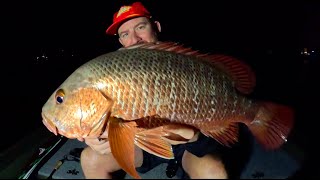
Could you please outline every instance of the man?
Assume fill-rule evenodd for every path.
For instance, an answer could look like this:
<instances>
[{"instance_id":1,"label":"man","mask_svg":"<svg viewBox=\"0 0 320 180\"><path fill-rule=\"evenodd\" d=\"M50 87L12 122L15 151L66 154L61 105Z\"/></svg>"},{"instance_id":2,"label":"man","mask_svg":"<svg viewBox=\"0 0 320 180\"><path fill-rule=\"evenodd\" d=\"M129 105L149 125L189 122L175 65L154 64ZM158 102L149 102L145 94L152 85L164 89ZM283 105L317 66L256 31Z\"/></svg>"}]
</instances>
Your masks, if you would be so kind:
<instances>
[{"instance_id":1,"label":"man","mask_svg":"<svg viewBox=\"0 0 320 180\"><path fill-rule=\"evenodd\" d=\"M206 137L200 133L188 128L184 129L174 130L171 131L189 140L188 143L180 144L176 142L172 142L175 156L175 161L178 164L182 164L182 167L189 177L193 179L210 178L210 179L217 178L221 179L230 177L224 161L223 155L219 155L223 152L234 161L239 162L226 152L231 150L224 147L214 140ZM140 2L136 2L128 6L122 6L119 11L114 14L113 23L106 31L107 35L119 35L119 42L125 47L144 42L154 42L158 41L158 35L161 31L161 26L159 22L152 19L151 15L145 7ZM84 139L85 143L90 147L85 148L81 155L81 165L86 178L112 178L111 173L121 169L111 152L106 131L98 138L88 138ZM146 152L137 147L135 148L135 166L137 167L137 171L143 173L148 171L161 163L168 162L173 162L168 160L157 157Z\"/></svg>"}]
</instances>

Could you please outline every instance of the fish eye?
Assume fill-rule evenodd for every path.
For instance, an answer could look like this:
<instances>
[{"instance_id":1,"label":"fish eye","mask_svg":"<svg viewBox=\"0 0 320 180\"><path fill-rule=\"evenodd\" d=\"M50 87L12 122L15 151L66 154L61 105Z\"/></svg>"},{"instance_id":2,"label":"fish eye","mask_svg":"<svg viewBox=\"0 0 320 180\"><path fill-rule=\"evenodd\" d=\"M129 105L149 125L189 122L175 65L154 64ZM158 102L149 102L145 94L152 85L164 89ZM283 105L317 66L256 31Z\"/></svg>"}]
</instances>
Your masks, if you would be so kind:
<instances>
[{"instance_id":1,"label":"fish eye","mask_svg":"<svg viewBox=\"0 0 320 180\"><path fill-rule=\"evenodd\" d=\"M60 89L56 92L55 99L56 99L56 103L59 104L63 103L65 93L64 92L62 89Z\"/></svg>"},{"instance_id":2,"label":"fish eye","mask_svg":"<svg viewBox=\"0 0 320 180\"><path fill-rule=\"evenodd\" d=\"M61 104L63 101L63 97L61 96L57 96L56 100L58 104Z\"/></svg>"}]
</instances>

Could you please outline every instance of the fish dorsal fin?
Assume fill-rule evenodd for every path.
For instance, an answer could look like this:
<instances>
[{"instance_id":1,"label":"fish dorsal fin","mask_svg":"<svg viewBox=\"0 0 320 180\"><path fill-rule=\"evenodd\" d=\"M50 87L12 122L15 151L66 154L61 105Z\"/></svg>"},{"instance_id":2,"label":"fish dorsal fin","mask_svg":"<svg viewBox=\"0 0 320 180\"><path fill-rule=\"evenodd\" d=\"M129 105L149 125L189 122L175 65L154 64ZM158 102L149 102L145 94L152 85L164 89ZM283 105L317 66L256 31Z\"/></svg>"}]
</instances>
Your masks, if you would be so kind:
<instances>
[{"instance_id":1,"label":"fish dorsal fin","mask_svg":"<svg viewBox=\"0 0 320 180\"><path fill-rule=\"evenodd\" d=\"M237 59L233 57L227 55L217 54L205 54L191 48L185 47L181 44L174 42L161 42L159 41L155 43L144 43L136 44L125 48L121 48L118 50L139 48L160 50L173 52L185 55L191 55L206 61L218 68L224 71L233 79L235 86L237 90L244 94L250 94L253 90L256 84L255 74L249 66Z\"/></svg>"},{"instance_id":2,"label":"fish dorsal fin","mask_svg":"<svg viewBox=\"0 0 320 180\"><path fill-rule=\"evenodd\" d=\"M211 63L217 67L227 72L235 82L235 86L237 90L244 94L250 94L253 90L256 84L256 80L255 75L251 68L247 65L239 60L233 57L225 55L219 54L214 54L209 56L205 58Z\"/></svg>"},{"instance_id":3,"label":"fish dorsal fin","mask_svg":"<svg viewBox=\"0 0 320 180\"><path fill-rule=\"evenodd\" d=\"M151 43L144 43L134 44L134 45L123 48L118 49L120 50L129 49L141 48L148 49L162 50L167 51L171 51L177 53L188 55L193 55L198 56L205 55L207 54L201 54L197 51L190 48L185 47L182 45L176 42L169 42L171 41L166 42L162 42L158 41L159 42Z\"/></svg>"}]
</instances>

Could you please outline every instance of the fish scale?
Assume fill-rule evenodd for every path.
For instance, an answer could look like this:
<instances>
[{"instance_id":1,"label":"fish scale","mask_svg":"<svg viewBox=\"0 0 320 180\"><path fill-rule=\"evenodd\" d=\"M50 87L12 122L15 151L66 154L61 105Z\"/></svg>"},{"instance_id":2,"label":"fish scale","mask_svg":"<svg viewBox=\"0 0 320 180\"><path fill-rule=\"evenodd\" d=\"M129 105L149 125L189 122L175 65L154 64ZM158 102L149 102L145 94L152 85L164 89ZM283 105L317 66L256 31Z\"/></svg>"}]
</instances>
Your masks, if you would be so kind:
<instances>
[{"instance_id":1,"label":"fish scale","mask_svg":"<svg viewBox=\"0 0 320 180\"><path fill-rule=\"evenodd\" d=\"M185 57L181 55L164 53L160 51L150 53L145 49L133 50L127 50L131 56L123 55L129 59L125 60L116 57L112 57L113 53L108 58L104 58L105 61L94 61L90 65L92 69L110 69L108 73L98 73L95 75L99 78L109 79L104 81L110 83L112 87L124 87L124 90L118 88L102 89L116 99L120 93L120 99L115 109L125 109L119 103L124 102L126 109L132 109L132 114L129 113L125 116L118 114L114 114L114 116L129 120L141 118L145 116L152 116L156 114L163 118L171 119L174 122L182 121L186 123L194 122L194 120L215 119L223 119L227 111L211 110L218 104L212 104L213 107L209 108L205 104L209 101L216 102L217 94L224 94L225 99L218 99L223 102L228 102L227 97L236 96L232 86L231 81L223 81L229 78L224 74L219 75L212 73L212 70L189 57ZM135 101L133 102L125 92L132 92L135 86ZM184 106L180 104L186 101L187 97L194 97L193 102L189 101L190 106ZM161 109L157 108L156 103L148 103L160 101L163 105ZM180 59L188 58L188 63L184 63ZM204 96L208 92L212 92L210 98ZM145 58L139 58L138 62L134 63L136 56ZM135 64L135 71L130 71L133 64ZM174 116L171 114L183 114L186 116ZM154 96L148 96L150 89L156 90L149 94ZM157 59L153 57L164 57L166 58ZM221 77L222 84L217 82ZM133 82L138 82L138 85L132 85ZM109 64L110 59L115 60ZM176 87L188 87L186 89ZM217 117L214 117L214 113L217 113ZM214 86L221 86L219 89ZM189 64L189 66L184 66L184 64ZM131 77L136 77L133 81ZM129 51L135 51L133 54ZM99 70L95 70L94 72L99 72ZM217 88L218 92L214 92ZM169 94L170 98L166 98ZM143 54L148 54L144 57ZM198 93L203 90L203 93ZM122 84L126 82L129 84ZM202 88L200 91L198 88ZM139 112L137 109L139 106Z\"/></svg>"},{"instance_id":2,"label":"fish scale","mask_svg":"<svg viewBox=\"0 0 320 180\"><path fill-rule=\"evenodd\" d=\"M122 100L118 99L118 107L121 101L121 106L114 109L126 109L128 112L125 117L116 114L113 116L125 119L138 119L144 116L151 116L157 114L164 118L172 119L172 121L181 121L188 123L196 120L200 121L206 119L221 119L222 120L227 111L219 112L214 107L218 104L213 104L217 101L214 95L220 92L215 92L216 86L223 86L219 90L224 90L225 96L232 94L225 88L227 81L223 81L222 85L218 82L219 78L228 79L225 75L220 75L215 74L208 68L192 60L187 63L183 63L177 59L182 57L178 57L174 54L166 54L162 55L161 52L152 52L143 59L141 55L147 50L143 49L140 51L134 52L132 56L123 55L128 58L128 61L123 61L117 54L113 57L103 58L107 62L101 61L92 61L98 64L91 63L91 68L104 69L109 69L108 73L98 73L102 70L95 70L97 78L103 78L109 75L110 79L104 81L114 88L107 89L106 94L109 94L113 97L118 97L119 93ZM124 85L120 82L128 82L124 92L135 92L134 101L127 96L120 90L115 88L119 84ZM197 87L203 86L204 94L211 94L209 102L214 102L209 109L206 105L208 98L197 94ZM188 106L181 106L182 98L186 102L187 97L195 97L194 101ZM151 102L158 102L162 100L171 105L162 107L153 105L158 103L148 103ZM135 85L138 89L133 90L130 86L133 82L141 85ZM176 97L172 99L162 98L170 94ZM135 63L135 56L140 56L139 61ZM150 87L143 90L139 87L145 87L147 83ZM179 94L176 87L191 87L193 88L179 88ZM133 64L136 69L134 71L130 71ZM148 99L147 95L151 89L152 92ZM165 81L174 81L173 85ZM153 57L164 57L166 58L156 59ZM232 91L231 82L229 80L229 86ZM113 63L109 63L110 59L114 59ZM214 117L214 113L218 113L216 118ZM187 72L196 72L191 75ZM165 63L153 63L159 61ZM153 108L153 112L147 111ZM136 77L133 81L131 77ZM140 111L136 111L138 106ZM179 114L184 114L184 116L179 116ZM205 98L206 102L202 102ZM223 99L221 101L227 101ZM175 119L172 117L178 117Z\"/></svg>"}]
</instances>

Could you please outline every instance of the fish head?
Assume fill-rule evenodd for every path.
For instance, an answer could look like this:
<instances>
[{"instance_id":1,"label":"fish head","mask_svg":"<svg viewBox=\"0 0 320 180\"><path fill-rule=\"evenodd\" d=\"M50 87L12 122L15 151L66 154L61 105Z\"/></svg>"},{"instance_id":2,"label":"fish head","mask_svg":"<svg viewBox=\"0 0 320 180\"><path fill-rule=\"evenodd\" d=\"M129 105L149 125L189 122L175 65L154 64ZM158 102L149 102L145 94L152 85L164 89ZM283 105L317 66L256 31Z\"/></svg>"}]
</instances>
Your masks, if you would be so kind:
<instances>
[{"instance_id":1,"label":"fish head","mask_svg":"<svg viewBox=\"0 0 320 180\"><path fill-rule=\"evenodd\" d=\"M112 101L99 89L92 85L92 83L88 81L84 81L79 78L70 77L61 85L54 92L49 98L42 108L42 120L47 129L56 135L60 134L68 138L100 137L106 127L107 121L110 115L110 110L112 105Z\"/></svg>"}]
</instances>

